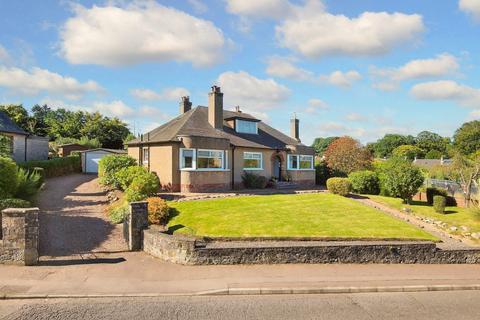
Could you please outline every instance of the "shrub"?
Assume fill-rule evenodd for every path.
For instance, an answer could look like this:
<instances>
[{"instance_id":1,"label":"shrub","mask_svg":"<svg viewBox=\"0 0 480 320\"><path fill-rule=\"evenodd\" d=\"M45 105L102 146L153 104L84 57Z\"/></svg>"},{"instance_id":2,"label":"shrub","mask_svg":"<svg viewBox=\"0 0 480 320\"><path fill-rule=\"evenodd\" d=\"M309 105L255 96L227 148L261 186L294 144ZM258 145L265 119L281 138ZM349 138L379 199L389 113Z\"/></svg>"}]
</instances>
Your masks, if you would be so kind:
<instances>
[{"instance_id":1,"label":"shrub","mask_svg":"<svg viewBox=\"0 0 480 320\"><path fill-rule=\"evenodd\" d=\"M446 205L449 206L457 206L457 203L455 198L451 196L449 196L447 190L433 187L430 187L426 189L426 191L427 201L428 205L433 205L433 200L434 196L438 195L442 196L446 198Z\"/></svg>"},{"instance_id":2,"label":"shrub","mask_svg":"<svg viewBox=\"0 0 480 320\"><path fill-rule=\"evenodd\" d=\"M123 168L118 171L119 172L114 173L115 177L115 179L119 185L120 189L125 190L128 188L134 179L134 178L148 175L149 174L148 170L144 167L140 166L132 166L124 168Z\"/></svg>"},{"instance_id":3,"label":"shrub","mask_svg":"<svg viewBox=\"0 0 480 320\"><path fill-rule=\"evenodd\" d=\"M414 158L420 158L424 156L424 151L418 147L417 146L409 145L402 145L400 146L399 146L393 150L392 155L393 157L397 157L408 160L414 160Z\"/></svg>"},{"instance_id":4,"label":"shrub","mask_svg":"<svg viewBox=\"0 0 480 320\"><path fill-rule=\"evenodd\" d=\"M416 194L423 183L424 177L421 170L413 165L410 161L408 161L396 158L392 158L384 163L381 167L382 176L385 189L391 196L400 198L404 200L404 203L408 203L414 194Z\"/></svg>"},{"instance_id":5,"label":"shrub","mask_svg":"<svg viewBox=\"0 0 480 320\"><path fill-rule=\"evenodd\" d=\"M156 175L152 173L148 173L147 175L134 178L130 185L125 192L125 197L128 202L142 201L151 196L154 196L158 191L160 187L159 179Z\"/></svg>"},{"instance_id":6,"label":"shrub","mask_svg":"<svg viewBox=\"0 0 480 320\"><path fill-rule=\"evenodd\" d=\"M19 166L29 171L30 172L36 170L38 171L38 168L42 168L44 172L44 177L47 178L77 173L82 171L81 162L81 157L72 155L67 157L61 158L55 158L48 160L32 161L28 161L24 163L19 164Z\"/></svg>"},{"instance_id":7,"label":"shrub","mask_svg":"<svg viewBox=\"0 0 480 320\"><path fill-rule=\"evenodd\" d=\"M165 200L157 197L153 197L145 199L148 203L148 218L149 224L166 225L168 221L169 215L169 208Z\"/></svg>"},{"instance_id":8,"label":"shrub","mask_svg":"<svg viewBox=\"0 0 480 320\"><path fill-rule=\"evenodd\" d=\"M435 195L433 198L433 207L436 213L443 213L445 212L446 202L446 197L439 195Z\"/></svg>"},{"instance_id":9,"label":"shrub","mask_svg":"<svg viewBox=\"0 0 480 320\"><path fill-rule=\"evenodd\" d=\"M15 194L16 197L21 199L28 200L32 200L37 193L40 188L42 184L41 175L33 171L29 172L22 168L18 168L16 176L17 180L17 186Z\"/></svg>"},{"instance_id":10,"label":"shrub","mask_svg":"<svg viewBox=\"0 0 480 320\"><path fill-rule=\"evenodd\" d=\"M268 181L266 177L255 174L250 172L244 171L243 175L242 176L242 181L245 187L247 188L258 189L263 189L267 187Z\"/></svg>"},{"instance_id":11,"label":"shrub","mask_svg":"<svg viewBox=\"0 0 480 320\"><path fill-rule=\"evenodd\" d=\"M99 182L104 185L113 187L114 188L120 188L120 185L116 178L115 174L122 169L125 168L136 165L136 160L128 155L108 155L104 157L99 161L98 172Z\"/></svg>"},{"instance_id":12,"label":"shrub","mask_svg":"<svg viewBox=\"0 0 480 320\"><path fill-rule=\"evenodd\" d=\"M319 185L326 185L326 181L332 176L332 174L325 161L320 161L315 164L315 174L316 184Z\"/></svg>"},{"instance_id":13,"label":"shrub","mask_svg":"<svg viewBox=\"0 0 480 320\"><path fill-rule=\"evenodd\" d=\"M13 198L8 198L4 199L0 199L0 211L1 211L8 208L27 208L31 206L30 202L26 200Z\"/></svg>"},{"instance_id":14,"label":"shrub","mask_svg":"<svg viewBox=\"0 0 480 320\"><path fill-rule=\"evenodd\" d=\"M45 170L43 168L39 167L34 167L31 172L33 172L39 175L40 177L40 184L43 184L45 181Z\"/></svg>"},{"instance_id":15,"label":"shrub","mask_svg":"<svg viewBox=\"0 0 480 320\"><path fill-rule=\"evenodd\" d=\"M8 198L14 195L16 190L17 184L17 180L16 175L17 171L17 167L14 161L10 158L0 157L0 199L4 198Z\"/></svg>"},{"instance_id":16,"label":"shrub","mask_svg":"<svg viewBox=\"0 0 480 320\"><path fill-rule=\"evenodd\" d=\"M346 196L350 193L351 189L351 183L349 179L347 178L331 178L327 180L327 188L331 193L340 195L345 196Z\"/></svg>"},{"instance_id":17,"label":"shrub","mask_svg":"<svg viewBox=\"0 0 480 320\"><path fill-rule=\"evenodd\" d=\"M107 215L109 219L112 223L118 224L123 222L125 220L129 213L129 203L123 200L121 200L117 202L110 205L107 209Z\"/></svg>"},{"instance_id":18,"label":"shrub","mask_svg":"<svg viewBox=\"0 0 480 320\"><path fill-rule=\"evenodd\" d=\"M380 182L378 177L375 172L367 170L363 171L358 171L351 173L348 177L352 185L352 190L357 193L364 194L371 194L376 195L380 193Z\"/></svg>"}]
</instances>

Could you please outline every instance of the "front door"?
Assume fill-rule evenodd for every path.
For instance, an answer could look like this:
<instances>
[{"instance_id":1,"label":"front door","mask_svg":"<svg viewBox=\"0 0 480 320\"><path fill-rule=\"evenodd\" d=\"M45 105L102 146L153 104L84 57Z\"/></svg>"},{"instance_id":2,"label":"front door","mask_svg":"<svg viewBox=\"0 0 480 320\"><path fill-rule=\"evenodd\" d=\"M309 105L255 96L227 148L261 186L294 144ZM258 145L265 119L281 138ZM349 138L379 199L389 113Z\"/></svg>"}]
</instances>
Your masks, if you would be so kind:
<instances>
[{"instance_id":1,"label":"front door","mask_svg":"<svg viewBox=\"0 0 480 320\"><path fill-rule=\"evenodd\" d=\"M281 181L281 161L279 157L277 155L274 159L273 168L273 176L278 180L276 181Z\"/></svg>"}]
</instances>

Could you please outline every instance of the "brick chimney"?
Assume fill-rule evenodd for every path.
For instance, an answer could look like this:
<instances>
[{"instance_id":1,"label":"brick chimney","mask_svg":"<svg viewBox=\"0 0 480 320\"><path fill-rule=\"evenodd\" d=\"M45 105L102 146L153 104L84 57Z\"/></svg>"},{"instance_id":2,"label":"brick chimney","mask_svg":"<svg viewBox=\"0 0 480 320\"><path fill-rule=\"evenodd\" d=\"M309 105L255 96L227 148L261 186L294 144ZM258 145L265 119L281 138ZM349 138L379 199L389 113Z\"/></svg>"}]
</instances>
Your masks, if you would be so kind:
<instances>
[{"instance_id":1,"label":"brick chimney","mask_svg":"<svg viewBox=\"0 0 480 320\"><path fill-rule=\"evenodd\" d=\"M291 137L295 139L299 142L300 142L299 131L299 119L296 118L296 114L294 113L293 117L290 121L290 128L291 134L290 132Z\"/></svg>"},{"instance_id":2,"label":"brick chimney","mask_svg":"<svg viewBox=\"0 0 480 320\"><path fill-rule=\"evenodd\" d=\"M212 86L209 94L208 105L208 121L214 128L222 130L223 126L223 94L221 91L220 87L216 86Z\"/></svg>"},{"instance_id":3,"label":"brick chimney","mask_svg":"<svg viewBox=\"0 0 480 320\"><path fill-rule=\"evenodd\" d=\"M192 104L189 99L189 96L182 96L179 104L180 110L180 114L182 114L188 112L190 109L191 111Z\"/></svg>"}]
</instances>

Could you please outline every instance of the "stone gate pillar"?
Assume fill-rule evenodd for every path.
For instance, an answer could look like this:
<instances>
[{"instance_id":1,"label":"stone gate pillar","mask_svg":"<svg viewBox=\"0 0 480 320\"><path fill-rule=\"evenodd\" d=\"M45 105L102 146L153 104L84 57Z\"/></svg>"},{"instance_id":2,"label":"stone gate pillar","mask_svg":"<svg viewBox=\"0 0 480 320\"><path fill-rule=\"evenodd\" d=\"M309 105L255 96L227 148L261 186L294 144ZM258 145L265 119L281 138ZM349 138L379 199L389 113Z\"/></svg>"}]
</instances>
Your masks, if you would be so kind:
<instances>
[{"instance_id":1,"label":"stone gate pillar","mask_svg":"<svg viewBox=\"0 0 480 320\"><path fill-rule=\"evenodd\" d=\"M37 265L39 255L38 251L39 239L39 222L38 218L39 208L13 208L3 210L1 220L2 220L1 227L2 230L0 250L2 262L13 263L28 265Z\"/></svg>"},{"instance_id":2,"label":"stone gate pillar","mask_svg":"<svg viewBox=\"0 0 480 320\"><path fill-rule=\"evenodd\" d=\"M146 229L148 226L148 202L131 202L130 205L129 224L128 222L129 234L128 244L131 251L141 250L143 245L143 229Z\"/></svg>"}]
</instances>

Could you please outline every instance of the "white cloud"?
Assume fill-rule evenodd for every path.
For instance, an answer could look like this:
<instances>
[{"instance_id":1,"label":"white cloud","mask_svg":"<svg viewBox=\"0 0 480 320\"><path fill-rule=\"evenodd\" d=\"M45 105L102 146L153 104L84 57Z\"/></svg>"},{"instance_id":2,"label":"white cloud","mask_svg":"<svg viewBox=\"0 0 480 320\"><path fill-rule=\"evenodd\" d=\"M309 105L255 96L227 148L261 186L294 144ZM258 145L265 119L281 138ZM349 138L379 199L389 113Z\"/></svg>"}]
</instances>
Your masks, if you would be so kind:
<instances>
[{"instance_id":1,"label":"white cloud","mask_svg":"<svg viewBox=\"0 0 480 320\"><path fill-rule=\"evenodd\" d=\"M291 79L301 81L312 81L314 78L314 74L309 71L296 66L294 63L295 59L275 56L271 57L267 60L267 66L266 73L271 76Z\"/></svg>"},{"instance_id":2,"label":"white cloud","mask_svg":"<svg viewBox=\"0 0 480 320\"><path fill-rule=\"evenodd\" d=\"M480 21L480 1L478 0L460 0L459 3L459 7L460 9L468 14L472 15L477 21Z\"/></svg>"},{"instance_id":3,"label":"white cloud","mask_svg":"<svg viewBox=\"0 0 480 320\"><path fill-rule=\"evenodd\" d=\"M480 108L480 89L475 88L459 84L454 81L443 80L441 81L436 81L417 84L410 91L413 96L421 100L431 100L436 101L447 100L456 102L467 107Z\"/></svg>"},{"instance_id":4,"label":"white cloud","mask_svg":"<svg viewBox=\"0 0 480 320\"><path fill-rule=\"evenodd\" d=\"M148 101L163 100L179 101L182 96L189 96L190 92L186 89L181 87L175 87L171 88L167 88L158 93L152 90L148 89L135 89L131 90L131 94L136 98L142 100Z\"/></svg>"},{"instance_id":5,"label":"white cloud","mask_svg":"<svg viewBox=\"0 0 480 320\"><path fill-rule=\"evenodd\" d=\"M226 0L227 5L226 10L230 13L245 17L258 18L270 18L279 19L287 16L293 7L288 0L257 0L253 1L237 0Z\"/></svg>"},{"instance_id":6,"label":"white cloud","mask_svg":"<svg viewBox=\"0 0 480 320\"><path fill-rule=\"evenodd\" d=\"M312 72L297 66L295 64L296 59L291 57L286 57L272 56L267 61L267 65L266 72L271 76L289 79L299 81L306 81L314 83L323 84L325 83L342 87L349 87L356 81L360 80L362 77L357 71L353 70L343 72L338 70L326 75L316 75Z\"/></svg>"},{"instance_id":7,"label":"white cloud","mask_svg":"<svg viewBox=\"0 0 480 320\"><path fill-rule=\"evenodd\" d=\"M112 116L122 118L130 116L134 114L135 110L132 108L128 106L123 102L119 100L114 100L116 101L108 102L97 102L93 103L93 110L98 111L103 114L108 116Z\"/></svg>"},{"instance_id":8,"label":"white cloud","mask_svg":"<svg viewBox=\"0 0 480 320\"><path fill-rule=\"evenodd\" d=\"M364 115L354 112L347 114L345 117L346 120L354 122L364 122L368 120L368 118Z\"/></svg>"},{"instance_id":9,"label":"white cloud","mask_svg":"<svg viewBox=\"0 0 480 320\"><path fill-rule=\"evenodd\" d=\"M202 14L208 11L208 9L207 5L200 0L188 0L188 2L193 8L196 13Z\"/></svg>"},{"instance_id":10,"label":"white cloud","mask_svg":"<svg viewBox=\"0 0 480 320\"><path fill-rule=\"evenodd\" d=\"M216 82L223 89L226 108L229 105L240 105L243 109L260 112L277 107L290 97L291 91L285 86L278 83L272 79L260 79L255 77L244 71L234 72L228 71L230 72L221 73Z\"/></svg>"},{"instance_id":11,"label":"white cloud","mask_svg":"<svg viewBox=\"0 0 480 320\"><path fill-rule=\"evenodd\" d=\"M163 6L153 1L136 1L122 6L116 6L112 4L102 7L95 5L89 9L79 5L74 6L74 17L68 19L61 29L60 36L61 54L72 64L95 64L111 66L120 65L127 65L151 61L158 62L174 61L183 62L190 62L195 66L207 66L215 64L222 58L227 42L221 30L216 27L212 22L192 16L186 13L170 7Z\"/></svg>"},{"instance_id":12,"label":"white cloud","mask_svg":"<svg viewBox=\"0 0 480 320\"><path fill-rule=\"evenodd\" d=\"M429 59L421 59L413 60L398 68L386 68L382 69L374 68L371 69L371 74L375 77L382 79L380 82L374 84L374 87L383 90L390 90L395 89L400 81L417 79L421 79L444 76L455 73L459 68L459 64L457 58L447 53L437 55L435 58Z\"/></svg>"},{"instance_id":13,"label":"white cloud","mask_svg":"<svg viewBox=\"0 0 480 320\"><path fill-rule=\"evenodd\" d=\"M469 117L470 120L480 120L480 108L479 110L475 110L470 112Z\"/></svg>"},{"instance_id":14,"label":"white cloud","mask_svg":"<svg viewBox=\"0 0 480 320\"><path fill-rule=\"evenodd\" d=\"M322 110L328 110L329 108L328 104L325 102L323 100L314 98L314 99L309 99L307 108L304 110L306 113L315 114Z\"/></svg>"},{"instance_id":15,"label":"white cloud","mask_svg":"<svg viewBox=\"0 0 480 320\"><path fill-rule=\"evenodd\" d=\"M332 85L343 87L349 87L355 82L361 79L362 78L359 72L352 70L345 72L339 71L335 71L328 75L323 75L319 76L320 81L328 83Z\"/></svg>"},{"instance_id":16,"label":"white cloud","mask_svg":"<svg viewBox=\"0 0 480 320\"><path fill-rule=\"evenodd\" d=\"M323 3L318 0L309 0L303 7L295 6L291 14L281 24L276 27L276 33L279 43L283 46L310 58L317 58L328 55L369 56L388 53L395 47L415 39L425 29L422 16L415 14L376 12L365 12L353 19L343 15L336 15L326 12Z\"/></svg>"},{"instance_id":17,"label":"white cloud","mask_svg":"<svg viewBox=\"0 0 480 320\"><path fill-rule=\"evenodd\" d=\"M48 70L35 67L28 71L15 67L7 68L9 67L0 66L0 85L13 91L28 95L35 95L42 92L50 94L56 94L64 96L70 99L77 99L86 94L91 93L100 93L104 91L102 87L92 80L82 83L76 79L71 77L66 77Z\"/></svg>"}]
</instances>

